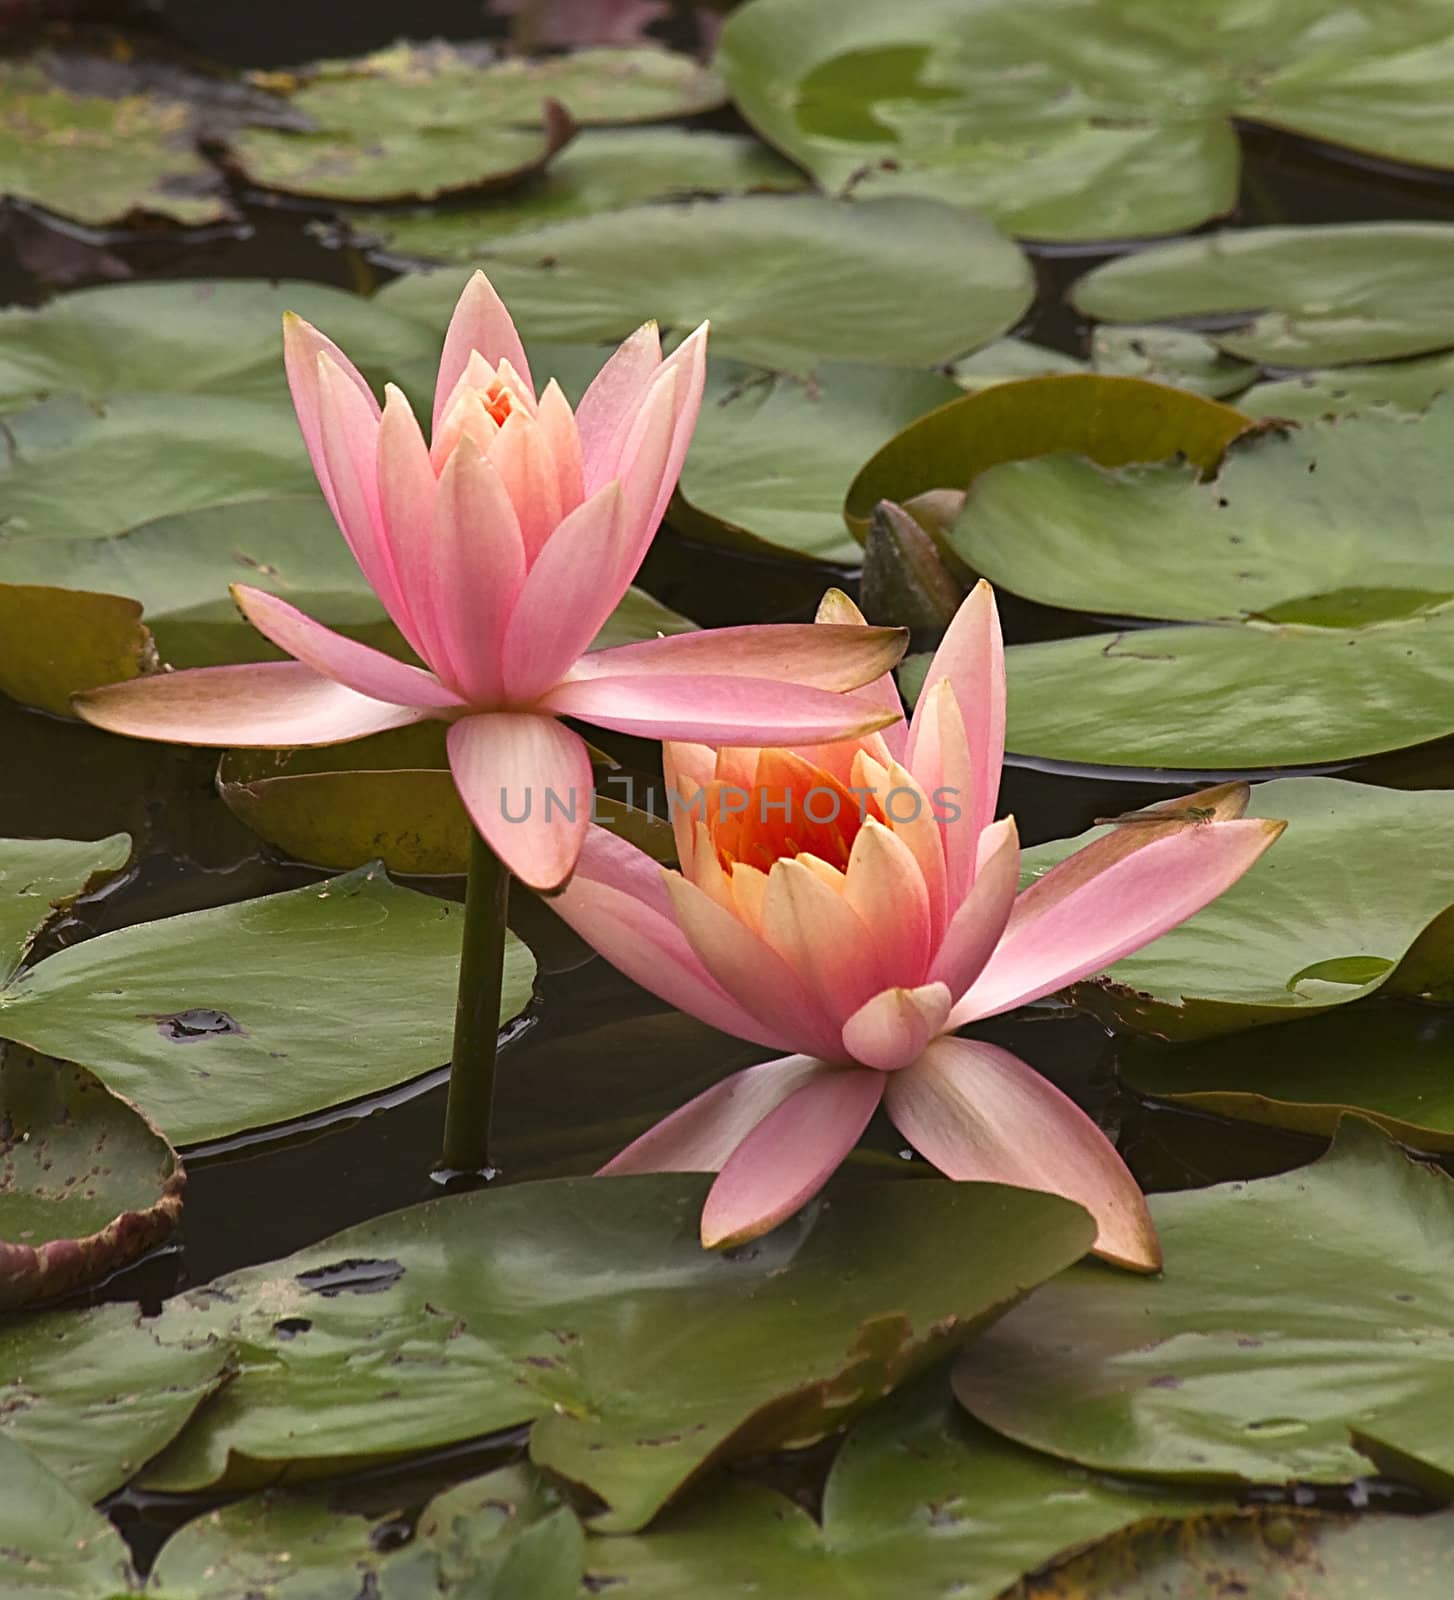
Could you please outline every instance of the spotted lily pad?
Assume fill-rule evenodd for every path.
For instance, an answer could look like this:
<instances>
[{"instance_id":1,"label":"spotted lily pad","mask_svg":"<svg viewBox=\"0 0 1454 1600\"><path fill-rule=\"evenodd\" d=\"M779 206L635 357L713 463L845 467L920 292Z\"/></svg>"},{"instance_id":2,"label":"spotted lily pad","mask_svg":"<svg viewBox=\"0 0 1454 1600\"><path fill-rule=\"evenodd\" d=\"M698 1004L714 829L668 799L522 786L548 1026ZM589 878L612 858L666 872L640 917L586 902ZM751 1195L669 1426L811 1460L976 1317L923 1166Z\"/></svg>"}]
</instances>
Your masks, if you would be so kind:
<instances>
[{"instance_id":1,"label":"spotted lily pad","mask_svg":"<svg viewBox=\"0 0 1454 1600\"><path fill-rule=\"evenodd\" d=\"M1196 916L1113 966L1104 978L1073 991L1078 1001L1124 1028L1174 1039L1195 1038L1324 1012L1385 988L1391 993L1454 992L1454 955L1439 921L1454 903L1454 795L1447 791L1401 792L1329 778L1294 778L1257 785L1248 814L1288 820L1287 830L1257 866ZM1025 853L1025 871L1037 876L1086 840L1083 836L1035 847Z\"/></svg>"},{"instance_id":2,"label":"spotted lily pad","mask_svg":"<svg viewBox=\"0 0 1454 1600\"><path fill-rule=\"evenodd\" d=\"M290 107L302 121L298 128L244 130L232 135L227 158L252 184L285 192L343 201L372 201L423 198L517 181L540 169L570 137L576 124L650 121L714 108L724 96L718 79L690 58L651 46L588 50L537 60L499 59L489 46L436 43L421 45L400 44L355 60L324 62L299 73L262 75L263 86L290 92Z\"/></svg>"},{"instance_id":3,"label":"spotted lily pad","mask_svg":"<svg viewBox=\"0 0 1454 1600\"><path fill-rule=\"evenodd\" d=\"M1444 290L1454 263L1454 226L1429 223L1355 224L1256 228L1200 236L1120 258L1093 271L1075 285L1072 301L1082 313L1109 322L1146 322L1188 318L1214 320L1213 340L1229 356L1280 367L1311 367L1415 355L1454 346L1454 318Z\"/></svg>"},{"instance_id":4,"label":"spotted lily pad","mask_svg":"<svg viewBox=\"0 0 1454 1600\"><path fill-rule=\"evenodd\" d=\"M652 317L669 333L684 334L710 317L712 352L776 369L807 373L823 360L914 368L949 360L1009 329L1027 307L1034 291L1027 262L1013 245L979 217L922 201L847 204L815 195L747 195L668 206L639 206L543 227L495 242L478 260L528 336L589 343L619 340ZM461 286L457 272L405 276L384 288L378 297L384 306L442 328Z\"/></svg>"},{"instance_id":5,"label":"spotted lily pad","mask_svg":"<svg viewBox=\"0 0 1454 1600\"><path fill-rule=\"evenodd\" d=\"M467 208L378 211L351 218L352 230L388 256L471 265L501 236L551 223L653 201L762 190L792 192L809 186L803 175L758 141L742 134L675 128L585 129L532 181Z\"/></svg>"},{"instance_id":6,"label":"spotted lily pad","mask_svg":"<svg viewBox=\"0 0 1454 1600\"><path fill-rule=\"evenodd\" d=\"M1345 366L1334 369L1309 371L1288 378L1257 384L1242 395L1238 404L1252 415L1305 422L1328 416L1338 416L1376 409L1409 412L1424 412L1437 397L1454 389L1454 355L1448 353L1396 362Z\"/></svg>"},{"instance_id":7,"label":"spotted lily pad","mask_svg":"<svg viewBox=\"0 0 1454 1600\"><path fill-rule=\"evenodd\" d=\"M991 1317L1088 1247L1092 1227L1080 1208L1048 1195L988 1185L908 1182L847 1187L746 1250L710 1254L698 1245L698 1215L708 1180L697 1174L556 1180L445 1198L361 1225L287 1259L229 1277L170 1304L161 1323L241 1341L242 1373L147 1476L155 1488L243 1487L324 1475L534 1419L531 1457L552 1474L587 1487L607 1503L597 1525L615 1531L642 1527L680 1487L721 1458L816 1440L939 1355L962 1331Z\"/></svg>"},{"instance_id":8,"label":"spotted lily pad","mask_svg":"<svg viewBox=\"0 0 1454 1600\"><path fill-rule=\"evenodd\" d=\"M133 1577L127 1547L115 1525L78 1495L20 1443L0 1431L0 1478L5 1490L0 1497L0 1585L12 1600L112 1600L131 1591Z\"/></svg>"},{"instance_id":9,"label":"spotted lily pad","mask_svg":"<svg viewBox=\"0 0 1454 1600\"><path fill-rule=\"evenodd\" d=\"M1344 1482L1369 1472L1368 1458L1349 1438L1406 1440L1419 1431L1431 1467L1453 1468L1454 1347L1447 1242L1454 1219L1454 1181L1409 1161L1372 1125L1349 1117L1325 1158L1279 1177L1151 1198L1168 1265L1164 1277L1144 1280L1077 1265L964 1349L955 1371L955 1392L972 1415L1010 1439L1090 1468L1178 1482L1229 1483Z\"/></svg>"},{"instance_id":10,"label":"spotted lily pad","mask_svg":"<svg viewBox=\"0 0 1454 1600\"><path fill-rule=\"evenodd\" d=\"M458 967L461 907L392 884L377 867L290 892L132 926L61 950L10 981L0 993L0 1035L90 1068L105 1084L135 1101L175 1144L192 1143L286 1120L397 1084L448 1062ZM535 963L514 936L508 940L500 1022L517 1016L530 999ZM378 1004L381 974L389 987L388 1005Z\"/></svg>"},{"instance_id":11,"label":"spotted lily pad","mask_svg":"<svg viewBox=\"0 0 1454 1600\"><path fill-rule=\"evenodd\" d=\"M63 1294L109 1275L168 1238L179 1218L186 1176L173 1148L136 1106L109 1091L93 1074L70 1063L49 1061L11 1045L0 1052L0 1312Z\"/></svg>"}]
</instances>

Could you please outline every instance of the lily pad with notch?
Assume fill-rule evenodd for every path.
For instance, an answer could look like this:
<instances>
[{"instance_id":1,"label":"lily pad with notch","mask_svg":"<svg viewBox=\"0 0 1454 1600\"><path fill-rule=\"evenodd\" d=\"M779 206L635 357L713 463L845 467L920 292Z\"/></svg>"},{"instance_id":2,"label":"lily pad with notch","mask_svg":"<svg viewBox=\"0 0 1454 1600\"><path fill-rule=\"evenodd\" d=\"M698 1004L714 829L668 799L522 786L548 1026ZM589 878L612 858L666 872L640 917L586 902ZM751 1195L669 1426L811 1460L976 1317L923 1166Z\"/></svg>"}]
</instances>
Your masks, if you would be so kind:
<instances>
[{"instance_id":1,"label":"lily pad with notch","mask_svg":"<svg viewBox=\"0 0 1454 1600\"><path fill-rule=\"evenodd\" d=\"M15 1600L112 1600L131 1591L133 1576L128 1549L118 1529L14 1438L0 1431L0 1480L6 1487L0 1498L0 1586Z\"/></svg>"},{"instance_id":2,"label":"lily pad with notch","mask_svg":"<svg viewBox=\"0 0 1454 1600\"><path fill-rule=\"evenodd\" d=\"M841 1186L824 1202L742 1251L703 1252L697 1222L708 1179L692 1173L640 1177L554 1180L448 1197L361 1225L285 1260L239 1273L168 1304L161 1324L241 1342L241 1375L147 1476L156 1489L240 1488L324 1476L532 1420L531 1458L548 1473L590 1489L606 1503L595 1525L612 1532L640 1528L682 1487L720 1459L817 1440L944 1352L969 1328L991 1318L1088 1247L1093 1226L1081 1209L1053 1196L991 1185L920 1182ZM372 1263L367 1292L319 1293L319 1277L343 1263ZM384 1263L404 1270L382 1289L373 1280ZM674 1359L686 1342L692 1362Z\"/></svg>"}]
</instances>

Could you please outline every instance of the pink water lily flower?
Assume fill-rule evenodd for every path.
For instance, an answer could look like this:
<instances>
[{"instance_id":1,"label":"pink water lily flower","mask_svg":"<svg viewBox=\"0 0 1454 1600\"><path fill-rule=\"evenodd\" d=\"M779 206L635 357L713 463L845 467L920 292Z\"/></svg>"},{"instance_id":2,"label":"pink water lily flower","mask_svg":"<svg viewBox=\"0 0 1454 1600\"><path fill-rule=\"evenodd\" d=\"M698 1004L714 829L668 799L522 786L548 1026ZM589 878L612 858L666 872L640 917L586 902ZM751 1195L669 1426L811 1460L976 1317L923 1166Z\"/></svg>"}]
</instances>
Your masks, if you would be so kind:
<instances>
[{"instance_id":1,"label":"pink water lily flower","mask_svg":"<svg viewBox=\"0 0 1454 1600\"><path fill-rule=\"evenodd\" d=\"M1020 892L1020 853L1014 820L994 821L1004 747L1005 663L993 593L982 582L963 604L933 660L913 719L847 744L759 752L676 743L666 753L681 871L668 871L622 840L593 828L575 878L557 906L568 922L625 973L672 1004L729 1033L790 1054L732 1075L656 1125L604 1168L605 1174L668 1170L718 1171L700 1222L705 1246L734 1245L769 1230L811 1198L850 1152L880 1104L920 1154L951 1178L986 1180L1057 1193L1086 1206L1098 1224L1097 1254L1137 1270L1156 1270L1160 1248L1141 1192L1110 1142L1085 1112L1021 1060L989 1043L952 1036L961 1026L1014 1009L1100 971L1192 915L1245 873L1282 830L1283 823L1240 819L1248 790L1229 784L1198 798L1200 819L1120 827L1087 845ZM846 597L830 595L819 617L840 625L863 621ZM899 702L887 675L873 690L886 708Z\"/></svg>"},{"instance_id":2,"label":"pink water lily flower","mask_svg":"<svg viewBox=\"0 0 1454 1600\"><path fill-rule=\"evenodd\" d=\"M285 362L300 427L323 493L363 574L427 671L334 632L275 595L241 584L232 591L249 622L293 660L156 674L78 695L77 713L105 729L151 739L199 745L285 747L332 744L431 718L448 722L448 756L459 792L481 834L513 873L535 888L552 889L570 875L588 824L592 778L587 746L561 716L640 736L754 744L846 737L883 723L884 709L840 693L872 681L903 652L903 630L761 626L682 634L590 653L590 645L635 576L674 489L699 411L705 374L705 324L664 360L654 323L637 330L605 364L574 412L554 380L537 396L514 323L485 277L477 272L464 289L446 335L436 383L432 439L427 444L404 393L390 384L382 409L362 377L331 340L294 315L285 319Z\"/></svg>"}]
</instances>

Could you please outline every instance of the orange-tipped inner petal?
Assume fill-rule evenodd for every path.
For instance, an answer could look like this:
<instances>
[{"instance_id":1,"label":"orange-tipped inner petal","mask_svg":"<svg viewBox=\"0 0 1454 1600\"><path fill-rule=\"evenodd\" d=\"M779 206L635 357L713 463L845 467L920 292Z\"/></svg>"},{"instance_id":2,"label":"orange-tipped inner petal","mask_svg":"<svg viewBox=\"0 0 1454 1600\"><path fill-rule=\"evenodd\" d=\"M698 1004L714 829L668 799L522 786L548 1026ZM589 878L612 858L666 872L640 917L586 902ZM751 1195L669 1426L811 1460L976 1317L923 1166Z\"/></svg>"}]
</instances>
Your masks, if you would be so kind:
<instances>
[{"instance_id":1,"label":"orange-tipped inner petal","mask_svg":"<svg viewBox=\"0 0 1454 1600\"><path fill-rule=\"evenodd\" d=\"M759 753L752 784L739 786L718 780L704 790L706 821L720 863L728 874L737 862L768 873L775 861L807 854L841 871L847 867L853 843L866 817L884 820L875 798L853 792L834 776L790 751L770 748Z\"/></svg>"}]
</instances>

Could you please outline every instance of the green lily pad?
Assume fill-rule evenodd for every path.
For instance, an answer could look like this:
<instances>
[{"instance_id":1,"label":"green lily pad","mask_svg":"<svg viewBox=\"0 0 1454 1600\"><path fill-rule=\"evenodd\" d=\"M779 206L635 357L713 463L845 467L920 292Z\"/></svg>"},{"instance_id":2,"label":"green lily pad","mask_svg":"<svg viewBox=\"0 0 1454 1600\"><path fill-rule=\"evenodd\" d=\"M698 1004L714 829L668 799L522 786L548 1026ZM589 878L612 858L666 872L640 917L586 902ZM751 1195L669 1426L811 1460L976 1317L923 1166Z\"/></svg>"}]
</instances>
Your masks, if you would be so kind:
<instances>
[{"instance_id":1,"label":"green lily pad","mask_svg":"<svg viewBox=\"0 0 1454 1600\"><path fill-rule=\"evenodd\" d=\"M1288 820L1287 831L1241 880L1194 917L1115 965L1104 978L1073 990L1077 1000L1123 1028L1173 1039L1202 1037L1329 1010L1387 987L1391 993L1423 992L1433 980L1421 955L1429 931L1454 902L1454 795L1447 791L1395 791L1328 778L1292 778L1255 786L1248 815ZM1085 842L1084 836L1035 847L1025 853L1025 871L1037 876ZM1454 952L1439 950L1442 985L1454 990Z\"/></svg>"},{"instance_id":2,"label":"green lily pad","mask_svg":"<svg viewBox=\"0 0 1454 1600\"><path fill-rule=\"evenodd\" d=\"M1147 326L1097 328L1092 341L1092 367L1103 374L1135 376L1180 387L1216 400L1239 394L1258 376L1258 367L1223 353L1211 339L1187 330Z\"/></svg>"},{"instance_id":3,"label":"green lily pad","mask_svg":"<svg viewBox=\"0 0 1454 1600\"><path fill-rule=\"evenodd\" d=\"M1143 322L1214 317L1222 327L1210 337L1227 354L1274 367L1313 367L1421 354L1454 346L1454 318L1444 289L1454 265L1454 226L1427 223L1354 224L1256 228L1199 236L1119 258L1089 273L1075 285L1071 297L1078 311L1101 320Z\"/></svg>"},{"instance_id":4,"label":"green lily pad","mask_svg":"<svg viewBox=\"0 0 1454 1600\"><path fill-rule=\"evenodd\" d=\"M76 1494L27 1449L6 1434L0 1432L0 1479L6 1490L0 1497L0 1583L11 1600L111 1600L131 1590L132 1574L127 1545L109 1520Z\"/></svg>"},{"instance_id":5,"label":"green lily pad","mask_svg":"<svg viewBox=\"0 0 1454 1600\"><path fill-rule=\"evenodd\" d=\"M1307 605L1299 621L1149 628L1012 647L1007 653L1009 692L1008 744L1019 755L1080 763L1204 770L1241 770L1346 761L1442 738L1454 732L1454 609L1417 609L1445 596L1362 590L1327 598L1333 617L1348 615L1352 602L1368 607L1370 627L1318 626L1318 607ZM1377 621L1379 604L1385 604L1398 620Z\"/></svg>"},{"instance_id":6,"label":"green lily pad","mask_svg":"<svg viewBox=\"0 0 1454 1600\"><path fill-rule=\"evenodd\" d=\"M134 1100L176 1144L193 1143L289 1119L406 1081L449 1060L462 908L391 884L378 868L363 870L287 893L137 925L63 949L10 982L0 994L0 1035L61 1058L85 1064L110 1087ZM529 1001L535 966L526 948L512 937L507 946L501 1023L517 1015ZM387 1006L377 1004L382 974L391 991Z\"/></svg>"},{"instance_id":7,"label":"green lily pad","mask_svg":"<svg viewBox=\"0 0 1454 1600\"><path fill-rule=\"evenodd\" d=\"M1160 461L1179 454L1210 472L1233 440L1250 425L1247 416L1216 401L1138 378L1073 373L1004 382L954 400L910 424L886 444L862 467L847 493L844 515L851 529L864 531L874 506L883 498L902 503L932 490L964 490L979 474L1003 463L1048 455L1083 455L1105 467Z\"/></svg>"},{"instance_id":8,"label":"green lily pad","mask_svg":"<svg viewBox=\"0 0 1454 1600\"><path fill-rule=\"evenodd\" d=\"M89 68L83 57L69 60L46 54L34 60L0 60L0 193L96 227L160 218L187 225L215 224L234 215L214 170L197 149L192 126L193 109L186 99L159 92L156 77L111 61L105 63L106 92L85 93L70 84Z\"/></svg>"},{"instance_id":9,"label":"green lily pad","mask_svg":"<svg viewBox=\"0 0 1454 1600\"><path fill-rule=\"evenodd\" d=\"M501 236L552 223L654 201L677 200L700 195L768 190L794 192L810 186L804 175L749 135L676 128L583 130L533 181L464 209L373 212L351 218L352 229L390 256L472 265Z\"/></svg>"},{"instance_id":10,"label":"green lily pad","mask_svg":"<svg viewBox=\"0 0 1454 1600\"><path fill-rule=\"evenodd\" d=\"M570 137L577 124L651 121L712 109L724 99L719 80L691 58L656 47L587 50L537 60L501 59L486 45L454 45L438 41L420 46L402 43L361 58L320 63L299 73L258 75L262 86L287 92L299 126L238 130L227 141L227 159L248 181L266 189L342 201L423 199L493 185L507 185L538 171Z\"/></svg>"},{"instance_id":11,"label":"green lily pad","mask_svg":"<svg viewBox=\"0 0 1454 1600\"><path fill-rule=\"evenodd\" d=\"M1437 402L1419 418L1380 413L1309 423L1297 430L1251 433L1232 443L1214 479L1182 461L1112 470L1069 456L1005 463L976 478L948 542L967 567L1017 594L1057 607L1117 615L1194 621L1253 615L1354 626L1454 597L1454 512L1450 511L1442 463L1454 445L1454 402Z\"/></svg>"},{"instance_id":12,"label":"green lily pad","mask_svg":"<svg viewBox=\"0 0 1454 1600\"><path fill-rule=\"evenodd\" d=\"M1075 1266L965 1348L955 1369L955 1391L971 1414L1010 1439L1099 1471L1205 1483L1342 1482L1368 1473L1368 1460L1350 1442L1350 1431L1376 1439L1420 1417L1440 1425L1430 1462L1443 1470L1454 1466L1450 1412L1453 1315L1446 1244L1454 1221L1454 1185L1444 1173L1412 1164L1372 1125L1349 1117L1327 1155L1313 1165L1270 1179L1151 1197L1168 1267L1161 1279L1135 1279L1096 1267Z\"/></svg>"},{"instance_id":13,"label":"green lily pad","mask_svg":"<svg viewBox=\"0 0 1454 1600\"><path fill-rule=\"evenodd\" d=\"M1034 290L1028 265L1015 246L978 217L918 200L847 204L819 196L745 196L667 206L640 206L544 227L498 241L478 259L524 330L535 337L587 343L622 339L651 317L667 332L684 333L710 317L713 352L778 370L809 371L823 360L912 367L944 362L1005 332L1028 307ZM461 288L457 272L404 277L382 290L378 300L388 308L442 326Z\"/></svg>"},{"instance_id":14,"label":"green lily pad","mask_svg":"<svg viewBox=\"0 0 1454 1600\"><path fill-rule=\"evenodd\" d=\"M64 294L37 308L16 307L0 312L0 407L7 411L68 394L98 406L115 396L140 393L205 394L229 399L289 403L282 358L281 317L289 309L326 331L370 376L436 353L415 322L395 316L375 302L338 289L305 281L227 280L204 279L102 286Z\"/></svg>"},{"instance_id":15,"label":"green lily pad","mask_svg":"<svg viewBox=\"0 0 1454 1600\"><path fill-rule=\"evenodd\" d=\"M1206 1503L1176 1489L1153 1490L1091 1478L998 1438L957 1412L937 1371L874 1409L851 1430L827 1477L820 1523L787 1496L743 1480L672 1511L645 1536L591 1541L586 1552L589 1580L626 1600L793 1595L796 1600L834 1600L846 1595L893 1595L896 1600L993 1600L1066 1549L1137 1523Z\"/></svg>"},{"instance_id":16,"label":"green lily pad","mask_svg":"<svg viewBox=\"0 0 1454 1600\"><path fill-rule=\"evenodd\" d=\"M69 907L76 899L127 863L131 848L131 839L123 833L94 841L0 839L0 977L8 981L23 962L36 934L55 913Z\"/></svg>"},{"instance_id":17,"label":"green lily pad","mask_svg":"<svg viewBox=\"0 0 1454 1600\"><path fill-rule=\"evenodd\" d=\"M24 1313L0 1318L0 1447L11 1441L27 1449L81 1499L92 1502L124 1485L183 1429L198 1407L230 1376L233 1347L204 1330L185 1333L164 1318L143 1318L135 1305L107 1304L90 1309Z\"/></svg>"},{"instance_id":18,"label":"green lily pad","mask_svg":"<svg viewBox=\"0 0 1454 1600\"><path fill-rule=\"evenodd\" d=\"M861 550L845 528L841 509L844 492L863 460L913 419L955 397L954 384L936 374L883 367L823 366L806 380L728 362L710 363L708 387L671 516L672 524L688 536L829 562L857 563Z\"/></svg>"},{"instance_id":19,"label":"green lily pad","mask_svg":"<svg viewBox=\"0 0 1454 1600\"><path fill-rule=\"evenodd\" d=\"M1328 416L1339 416L1379 408L1402 412L1423 412L1439 396L1454 389L1454 354L1441 354L1397 362L1353 365L1322 371L1311 371L1288 378L1256 385L1241 396L1238 404L1251 415L1305 422Z\"/></svg>"},{"instance_id":20,"label":"green lily pad","mask_svg":"<svg viewBox=\"0 0 1454 1600\"><path fill-rule=\"evenodd\" d=\"M544 1470L590 1489L607 1503L602 1529L639 1529L685 1483L724 1457L816 1440L942 1353L962 1330L988 1319L1087 1248L1092 1228L1079 1208L1044 1194L987 1185L910 1182L848 1187L746 1250L709 1254L697 1243L699 1209L709 1180L698 1174L556 1180L444 1198L361 1225L286 1259L231 1276L168 1305L162 1321L242 1343L243 1371L147 1477L158 1488L244 1487L329 1474L535 1419L531 1456Z\"/></svg>"},{"instance_id":21,"label":"green lily pad","mask_svg":"<svg viewBox=\"0 0 1454 1600\"><path fill-rule=\"evenodd\" d=\"M1239 1037L1232 1043L1216 1040L1173 1046L1137 1042L1122 1050L1117 1064L1122 1079L1138 1092L1164 1102L1249 1123L1330 1137L1344 1113L1355 1112L1411 1148L1443 1154L1454 1153L1454 1030L1446 1010L1408 1004L1367 1004Z\"/></svg>"},{"instance_id":22,"label":"green lily pad","mask_svg":"<svg viewBox=\"0 0 1454 1600\"><path fill-rule=\"evenodd\" d=\"M48 1061L11 1046L0 1052L0 1312L69 1292L104 1278L163 1241L176 1228L186 1178L175 1151L155 1126L128 1101L110 1093L93 1074L70 1063Z\"/></svg>"},{"instance_id":23,"label":"green lily pad","mask_svg":"<svg viewBox=\"0 0 1454 1600\"><path fill-rule=\"evenodd\" d=\"M998 341L952 364L949 373L958 387L972 393L1010 380L1069 373L1083 373L1086 369L1086 364L1060 351L1017 338L1007 338Z\"/></svg>"}]
</instances>

